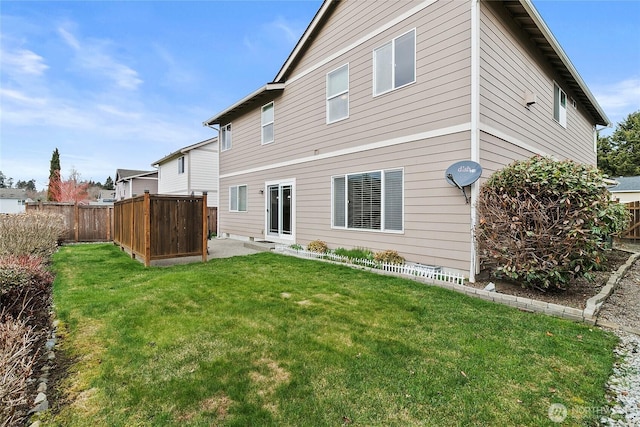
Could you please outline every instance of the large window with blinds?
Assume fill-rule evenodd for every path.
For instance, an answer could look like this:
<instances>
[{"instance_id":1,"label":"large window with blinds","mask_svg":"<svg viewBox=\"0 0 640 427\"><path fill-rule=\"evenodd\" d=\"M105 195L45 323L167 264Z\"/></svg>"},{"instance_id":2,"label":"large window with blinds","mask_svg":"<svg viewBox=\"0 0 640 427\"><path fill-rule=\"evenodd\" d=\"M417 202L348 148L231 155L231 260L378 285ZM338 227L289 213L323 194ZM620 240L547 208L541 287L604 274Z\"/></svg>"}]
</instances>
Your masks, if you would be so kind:
<instances>
[{"instance_id":1,"label":"large window with blinds","mask_svg":"<svg viewBox=\"0 0 640 427\"><path fill-rule=\"evenodd\" d=\"M332 227L337 228L390 231L403 231L403 169L393 169L336 176L332 177Z\"/></svg>"}]
</instances>

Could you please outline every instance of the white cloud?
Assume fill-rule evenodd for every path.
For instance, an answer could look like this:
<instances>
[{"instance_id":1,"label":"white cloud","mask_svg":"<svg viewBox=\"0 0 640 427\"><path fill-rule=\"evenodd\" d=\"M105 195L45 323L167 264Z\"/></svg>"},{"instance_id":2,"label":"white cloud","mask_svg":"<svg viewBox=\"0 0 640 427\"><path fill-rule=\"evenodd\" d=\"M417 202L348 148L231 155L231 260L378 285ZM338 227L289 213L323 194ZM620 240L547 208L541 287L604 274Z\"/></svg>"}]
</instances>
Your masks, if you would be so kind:
<instances>
[{"instance_id":1,"label":"white cloud","mask_svg":"<svg viewBox=\"0 0 640 427\"><path fill-rule=\"evenodd\" d=\"M44 63L44 58L41 56L27 49L6 50L2 49L0 53L0 59L3 70L10 74L15 74L20 73L37 76L41 75L50 67Z\"/></svg>"},{"instance_id":2,"label":"white cloud","mask_svg":"<svg viewBox=\"0 0 640 427\"><path fill-rule=\"evenodd\" d=\"M112 80L118 87L128 90L136 90L143 81L135 70L113 58L108 52L110 43L109 41L91 39L81 40L63 27L59 27L58 32L65 43L75 51L76 55L76 62L82 69L91 71L104 78Z\"/></svg>"},{"instance_id":3,"label":"white cloud","mask_svg":"<svg viewBox=\"0 0 640 427\"><path fill-rule=\"evenodd\" d=\"M42 106L46 104L47 100L43 98L32 97L20 91L11 89L0 88L0 99L4 98L7 99L7 98L20 103L35 106Z\"/></svg>"},{"instance_id":4,"label":"white cloud","mask_svg":"<svg viewBox=\"0 0 640 427\"><path fill-rule=\"evenodd\" d=\"M276 30L285 36L286 41L291 44L295 44L298 40L303 31L299 27L280 16L273 21L268 24L268 27Z\"/></svg>"},{"instance_id":5,"label":"white cloud","mask_svg":"<svg viewBox=\"0 0 640 427\"><path fill-rule=\"evenodd\" d=\"M595 97L613 122L613 125L622 120L629 114L634 112L640 110L640 77L633 77L621 81L605 85L594 85L593 90Z\"/></svg>"}]
</instances>

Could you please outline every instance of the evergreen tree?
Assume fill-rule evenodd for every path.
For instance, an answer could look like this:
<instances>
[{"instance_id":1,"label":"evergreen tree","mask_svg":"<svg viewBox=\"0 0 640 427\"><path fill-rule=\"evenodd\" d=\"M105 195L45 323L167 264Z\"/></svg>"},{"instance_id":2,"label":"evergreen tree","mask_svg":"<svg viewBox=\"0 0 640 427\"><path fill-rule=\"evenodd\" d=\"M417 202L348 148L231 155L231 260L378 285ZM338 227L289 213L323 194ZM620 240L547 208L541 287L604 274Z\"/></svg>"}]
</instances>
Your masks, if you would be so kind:
<instances>
[{"instance_id":1,"label":"evergreen tree","mask_svg":"<svg viewBox=\"0 0 640 427\"><path fill-rule=\"evenodd\" d=\"M60 193L60 182L61 178L60 173L61 169L60 164L60 158L58 149L57 148L52 152L52 157L50 162L50 166L49 183L47 195L47 200L52 201L57 201L55 197Z\"/></svg>"},{"instance_id":2,"label":"evergreen tree","mask_svg":"<svg viewBox=\"0 0 640 427\"><path fill-rule=\"evenodd\" d=\"M109 175L108 177L105 181L103 188L107 190L114 190L114 184L112 179Z\"/></svg>"},{"instance_id":3,"label":"evergreen tree","mask_svg":"<svg viewBox=\"0 0 640 427\"><path fill-rule=\"evenodd\" d=\"M600 137L598 140L598 166L602 172L612 177L623 176L635 176L640 175L640 111L628 115L626 119L617 124L615 131L610 137Z\"/></svg>"}]
</instances>

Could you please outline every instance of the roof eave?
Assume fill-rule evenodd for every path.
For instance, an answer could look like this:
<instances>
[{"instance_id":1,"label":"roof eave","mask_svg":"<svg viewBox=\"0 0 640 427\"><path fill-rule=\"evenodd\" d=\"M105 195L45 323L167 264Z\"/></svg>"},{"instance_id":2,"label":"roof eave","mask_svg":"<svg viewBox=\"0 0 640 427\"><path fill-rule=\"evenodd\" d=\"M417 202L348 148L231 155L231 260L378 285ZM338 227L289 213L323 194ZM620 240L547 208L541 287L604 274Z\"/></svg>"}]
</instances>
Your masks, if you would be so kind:
<instances>
[{"instance_id":1,"label":"roof eave","mask_svg":"<svg viewBox=\"0 0 640 427\"><path fill-rule=\"evenodd\" d=\"M247 105L252 103L260 97L268 92L277 91L282 91L285 87L285 83L269 83L250 94L226 109L203 122L203 126L210 126L216 124L221 124L220 122L223 117L228 116L243 109Z\"/></svg>"},{"instance_id":2,"label":"roof eave","mask_svg":"<svg viewBox=\"0 0 640 427\"><path fill-rule=\"evenodd\" d=\"M305 48L307 44L331 9L339 0L324 0L324 1L307 28L299 40L289 56L279 71L274 80L276 82L281 82L286 79L288 73L300 54Z\"/></svg>"},{"instance_id":3,"label":"roof eave","mask_svg":"<svg viewBox=\"0 0 640 427\"><path fill-rule=\"evenodd\" d=\"M175 151L156 161L150 164L153 167L158 167L162 163L186 153L193 150L211 143L215 143L217 141L217 137L213 137L203 141L187 146Z\"/></svg>"},{"instance_id":4,"label":"roof eave","mask_svg":"<svg viewBox=\"0 0 640 427\"><path fill-rule=\"evenodd\" d=\"M600 117L594 117L596 124L604 126L611 126L611 122L602 108L566 54L555 37L533 5L531 0L519 0L519 2L526 11L542 33L549 44L556 54L560 58L562 62L594 108Z\"/></svg>"}]
</instances>

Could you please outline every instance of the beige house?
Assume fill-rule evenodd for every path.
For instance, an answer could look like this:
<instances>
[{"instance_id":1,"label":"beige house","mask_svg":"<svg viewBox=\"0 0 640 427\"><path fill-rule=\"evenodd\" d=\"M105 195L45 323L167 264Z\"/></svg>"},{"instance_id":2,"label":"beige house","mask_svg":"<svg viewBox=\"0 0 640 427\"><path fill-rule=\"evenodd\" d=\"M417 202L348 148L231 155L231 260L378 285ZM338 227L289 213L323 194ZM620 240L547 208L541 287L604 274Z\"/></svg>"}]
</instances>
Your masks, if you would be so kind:
<instances>
[{"instance_id":1,"label":"beige house","mask_svg":"<svg viewBox=\"0 0 640 427\"><path fill-rule=\"evenodd\" d=\"M116 200L120 200L143 195L145 191L149 191L150 194L157 194L158 190L158 174L157 170L148 171L121 169L117 169L115 183L115 196Z\"/></svg>"},{"instance_id":2,"label":"beige house","mask_svg":"<svg viewBox=\"0 0 640 427\"><path fill-rule=\"evenodd\" d=\"M203 123L220 127L220 187L219 236L304 244L317 238L326 241L330 247L364 247L375 250L395 249L409 261L458 270L473 280L478 268L472 231L476 220L475 206L480 182L508 163L538 154L596 164L596 125L609 125L609 120L529 0L497 1L389 1L326 0L273 81ZM466 189L470 203L445 178L445 169L461 159L477 162L484 168L480 180Z\"/></svg>"},{"instance_id":3,"label":"beige house","mask_svg":"<svg viewBox=\"0 0 640 427\"><path fill-rule=\"evenodd\" d=\"M217 138L211 138L180 149L151 164L158 170L158 193L172 195L202 195L203 192L207 191L207 206L212 207L218 207L218 147Z\"/></svg>"}]
</instances>

